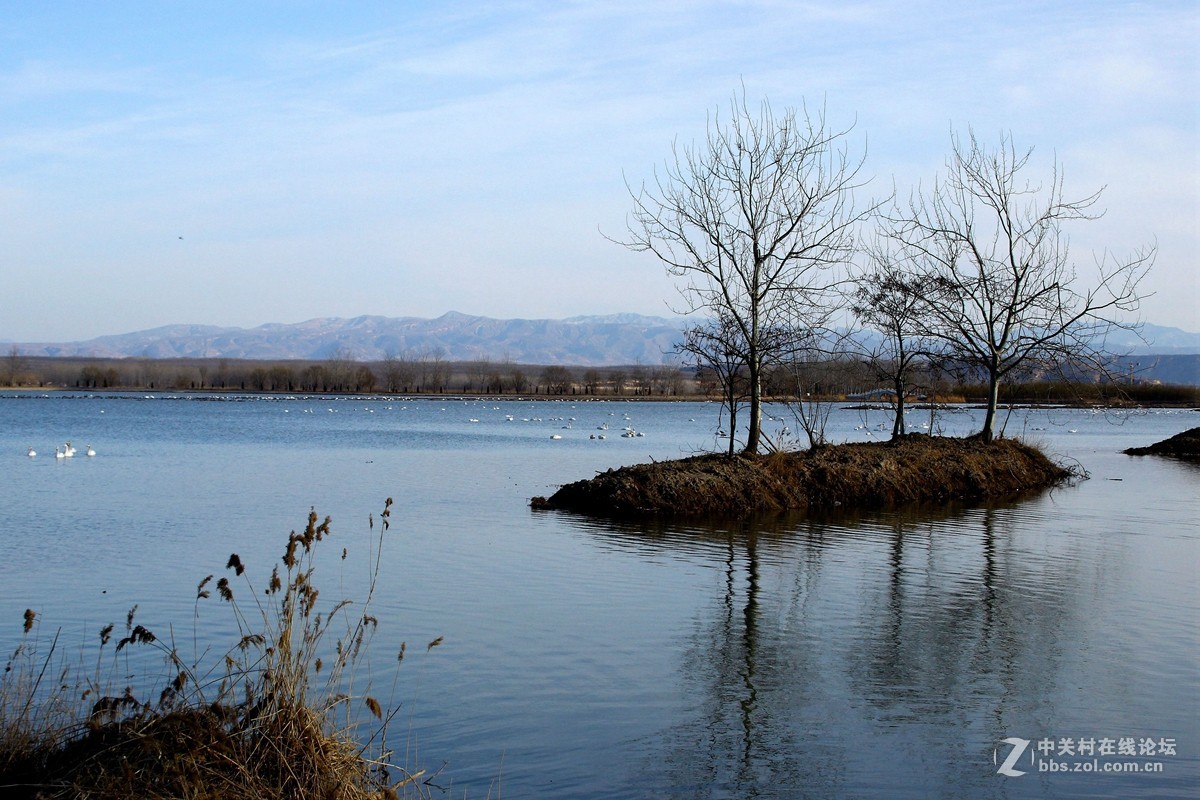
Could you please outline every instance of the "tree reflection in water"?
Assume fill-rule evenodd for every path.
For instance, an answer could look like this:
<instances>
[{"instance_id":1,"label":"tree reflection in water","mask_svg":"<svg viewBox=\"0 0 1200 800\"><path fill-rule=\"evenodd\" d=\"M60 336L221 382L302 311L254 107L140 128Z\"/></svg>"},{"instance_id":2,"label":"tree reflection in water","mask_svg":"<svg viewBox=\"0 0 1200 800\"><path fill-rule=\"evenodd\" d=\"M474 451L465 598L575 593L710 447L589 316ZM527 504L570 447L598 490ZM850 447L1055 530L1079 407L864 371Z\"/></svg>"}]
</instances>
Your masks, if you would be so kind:
<instances>
[{"instance_id":1,"label":"tree reflection in water","mask_svg":"<svg viewBox=\"0 0 1200 800\"><path fill-rule=\"evenodd\" d=\"M1054 728L1053 692L1060 664L1060 643L1069 637L1079 584L1072 559L1027 559L1016 545L1023 516L1019 505L833 519L791 519L702 528L620 525L609 532L641 547L702 546L719 570L712 602L701 607L680 667L680 686L689 708L683 721L662 732L639 771L638 786L650 797L748 797L926 796L951 788L971 796L993 796L1004 791L991 762L992 748L1033 716L1043 731Z\"/></svg>"}]
</instances>

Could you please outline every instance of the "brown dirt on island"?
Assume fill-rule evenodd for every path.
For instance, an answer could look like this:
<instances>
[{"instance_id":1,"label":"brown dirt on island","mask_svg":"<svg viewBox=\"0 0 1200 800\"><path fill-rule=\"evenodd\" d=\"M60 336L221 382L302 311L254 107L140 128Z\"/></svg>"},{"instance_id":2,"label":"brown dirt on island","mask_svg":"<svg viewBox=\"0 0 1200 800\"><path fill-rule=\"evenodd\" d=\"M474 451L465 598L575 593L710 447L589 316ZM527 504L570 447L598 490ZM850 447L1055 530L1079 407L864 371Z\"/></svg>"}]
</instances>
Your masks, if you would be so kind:
<instances>
[{"instance_id":1,"label":"brown dirt on island","mask_svg":"<svg viewBox=\"0 0 1200 800\"><path fill-rule=\"evenodd\" d=\"M976 438L962 439L912 435L884 443L858 443L824 446L811 451L752 456L711 454L608 470L593 478L564 485L549 498L533 497L532 509L559 509L604 516L744 516L832 508L877 509L915 503L939 503L1009 497L1054 486L1070 477L1070 473L1033 447L1006 438L987 444Z\"/></svg>"},{"instance_id":2,"label":"brown dirt on island","mask_svg":"<svg viewBox=\"0 0 1200 800\"><path fill-rule=\"evenodd\" d=\"M1130 455L1161 455L1190 460L1200 461L1200 426L1182 432L1167 439L1146 447L1132 448L1127 449L1123 452Z\"/></svg>"}]
</instances>

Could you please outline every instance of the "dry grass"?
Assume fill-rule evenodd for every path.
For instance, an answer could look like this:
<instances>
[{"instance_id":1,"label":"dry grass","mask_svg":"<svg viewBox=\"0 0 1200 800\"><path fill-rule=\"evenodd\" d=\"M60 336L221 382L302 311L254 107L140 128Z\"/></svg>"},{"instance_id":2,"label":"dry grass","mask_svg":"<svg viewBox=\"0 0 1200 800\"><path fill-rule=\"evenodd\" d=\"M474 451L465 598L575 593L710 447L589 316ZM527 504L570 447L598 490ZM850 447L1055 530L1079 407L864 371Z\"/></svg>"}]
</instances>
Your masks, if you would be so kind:
<instances>
[{"instance_id":1,"label":"dry grass","mask_svg":"<svg viewBox=\"0 0 1200 800\"><path fill-rule=\"evenodd\" d=\"M25 611L23 640L9 659L0 682L0 795L17 798L314 798L341 800L424 795L422 775L393 764L386 730L395 713L370 695L370 677L356 675L356 668L379 622L369 613L392 501L387 499L370 556L373 576L364 599L323 605L313 581L315 546L330 535L330 520L311 511L304 531L290 534L284 555L264 589L253 587L237 554L231 556L212 600L211 574L196 586L196 603L226 603L237 621L241 638L217 659L182 660L176 647L136 622L136 606L129 613L119 639L112 624L101 630L95 665L86 671L64 666L56 634L47 645L40 636L40 622L33 610ZM160 655L170 677L163 686L114 689L117 657L136 649ZM378 729L364 738L356 722L364 708Z\"/></svg>"},{"instance_id":2,"label":"dry grass","mask_svg":"<svg viewBox=\"0 0 1200 800\"><path fill-rule=\"evenodd\" d=\"M533 498L533 508L553 508L611 516L644 516L734 517L828 508L871 509L918 503L940 503L1008 497L1049 487L1068 478L1070 473L1037 450L1014 440L1000 439L986 445L980 440L912 435L884 443L829 445L803 452L778 452L763 456L706 455L610 470L590 479L565 485L549 498Z\"/></svg>"}]
</instances>

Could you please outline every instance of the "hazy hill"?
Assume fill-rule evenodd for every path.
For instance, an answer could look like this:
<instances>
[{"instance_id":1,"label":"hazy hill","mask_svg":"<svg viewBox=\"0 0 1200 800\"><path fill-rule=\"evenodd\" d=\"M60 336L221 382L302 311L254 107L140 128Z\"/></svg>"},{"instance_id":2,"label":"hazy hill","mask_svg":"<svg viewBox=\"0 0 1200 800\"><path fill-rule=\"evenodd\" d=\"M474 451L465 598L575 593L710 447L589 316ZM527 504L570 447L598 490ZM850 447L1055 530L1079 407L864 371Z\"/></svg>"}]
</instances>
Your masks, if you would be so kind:
<instances>
[{"instance_id":1,"label":"hazy hill","mask_svg":"<svg viewBox=\"0 0 1200 800\"><path fill-rule=\"evenodd\" d=\"M325 359L341 351L359 360L378 360L389 354L414 356L436 352L449 361L504 360L527 364L563 364L593 366L642 363L659 364L671 352L688 320L627 314L576 317L555 320L497 319L451 312L437 318L363 316L352 318L320 318L293 324L269 323L251 329L197 325L176 325L70 343L17 345L24 355L122 358L127 357L173 358L192 357L262 359ZM1172 374L1158 378L1173 382L1200 382L1195 374L1200 345L1200 334L1147 323L1144 330L1145 342L1128 335L1110 340L1110 348L1138 363L1136 370L1145 377L1161 367Z\"/></svg>"},{"instance_id":2,"label":"hazy hill","mask_svg":"<svg viewBox=\"0 0 1200 800\"><path fill-rule=\"evenodd\" d=\"M684 320L634 315L591 316L554 320L496 319L451 312L437 318L363 316L352 318L320 318L294 324L269 323L251 329L197 325L176 325L70 343L19 345L25 355L108 357L213 357L259 359L324 359L341 350L360 360L378 360L390 353L400 356L439 352L445 359L455 361L488 359L530 364L608 365L641 363L658 365L679 339Z\"/></svg>"}]
</instances>

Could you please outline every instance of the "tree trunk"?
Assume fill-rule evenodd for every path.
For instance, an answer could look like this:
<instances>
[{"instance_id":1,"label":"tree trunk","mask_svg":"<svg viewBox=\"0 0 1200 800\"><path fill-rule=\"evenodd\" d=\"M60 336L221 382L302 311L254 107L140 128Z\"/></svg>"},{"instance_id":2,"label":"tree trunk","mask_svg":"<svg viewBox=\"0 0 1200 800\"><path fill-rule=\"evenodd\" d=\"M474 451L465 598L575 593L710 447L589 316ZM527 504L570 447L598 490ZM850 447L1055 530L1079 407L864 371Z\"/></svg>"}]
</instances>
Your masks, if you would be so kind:
<instances>
[{"instance_id":1,"label":"tree trunk","mask_svg":"<svg viewBox=\"0 0 1200 800\"><path fill-rule=\"evenodd\" d=\"M748 454L757 454L759 445L761 424L761 384L759 368L756 364L752 363L748 367L750 388L749 419L747 441L743 451Z\"/></svg>"},{"instance_id":2,"label":"tree trunk","mask_svg":"<svg viewBox=\"0 0 1200 800\"><path fill-rule=\"evenodd\" d=\"M995 369L990 369L989 374L989 389L985 419L981 433L981 437L984 442L989 443L994 439L993 429L998 407L999 377Z\"/></svg>"},{"instance_id":3,"label":"tree trunk","mask_svg":"<svg viewBox=\"0 0 1200 800\"><path fill-rule=\"evenodd\" d=\"M736 401L731 392L729 409L730 407L728 439L728 456L731 457L735 454L735 446L737 422L737 414Z\"/></svg>"},{"instance_id":4,"label":"tree trunk","mask_svg":"<svg viewBox=\"0 0 1200 800\"><path fill-rule=\"evenodd\" d=\"M904 416L905 409L904 404L904 394L905 388L902 374L898 374L895 380L894 389L896 394L895 407L895 416L892 434L892 439L905 435L906 431Z\"/></svg>"}]
</instances>

